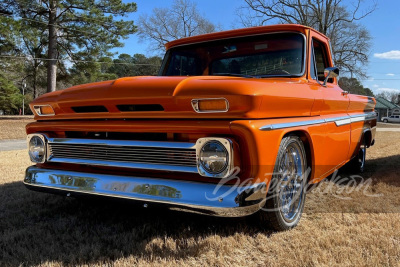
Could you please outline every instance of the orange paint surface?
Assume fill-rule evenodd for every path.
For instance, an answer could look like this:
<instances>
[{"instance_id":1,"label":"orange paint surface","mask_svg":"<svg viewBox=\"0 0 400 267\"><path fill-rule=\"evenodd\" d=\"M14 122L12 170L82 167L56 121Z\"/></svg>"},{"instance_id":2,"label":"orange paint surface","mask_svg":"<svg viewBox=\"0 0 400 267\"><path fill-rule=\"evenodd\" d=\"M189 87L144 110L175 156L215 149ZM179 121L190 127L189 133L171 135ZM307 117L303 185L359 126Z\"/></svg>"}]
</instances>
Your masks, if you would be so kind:
<instances>
[{"instance_id":1,"label":"orange paint surface","mask_svg":"<svg viewBox=\"0 0 400 267\"><path fill-rule=\"evenodd\" d=\"M364 96L346 94L338 87L336 78L325 87L310 77L310 56L311 38L317 39L328 47L328 38L308 27L297 25L274 25L214 33L177 40L166 44L167 49L182 45L221 39L275 32L300 32L307 38L306 61L306 70L301 78L253 78L218 76L166 77L128 77L115 80L82 85L44 95L34 100L30 105L47 104L52 105L56 116L41 117L35 114L36 122L27 125L27 133L44 132L50 135L62 137L66 131L89 132L121 132L166 133L170 136L178 136L176 141L193 141L201 137L230 137L238 146L237 154L240 163L242 179L252 178L264 181L270 181L281 139L287 134L296 133L303 138L309 152L309 163L313 168L310 176L311 182L318 182L351 159L356 153L362 138L366 131L370 130L373 138L376 120L354 122L339 126L329 119L362 114L373 111L375 100ZM208 98L225 98L229 103L229 112L196 113L191 104L192 99L206 99ZM263 126L300 122L309 120L328 121L311 125L289 127L268 131L259 130ZM119 105L161 105L163 110L146 111L122 111ZM77 113L74 107L100 106L105 106L106 111ZM199 179L197 175L189 179ZM331 67L333 62L328 62Z\"/></svg>"}]
</instances>

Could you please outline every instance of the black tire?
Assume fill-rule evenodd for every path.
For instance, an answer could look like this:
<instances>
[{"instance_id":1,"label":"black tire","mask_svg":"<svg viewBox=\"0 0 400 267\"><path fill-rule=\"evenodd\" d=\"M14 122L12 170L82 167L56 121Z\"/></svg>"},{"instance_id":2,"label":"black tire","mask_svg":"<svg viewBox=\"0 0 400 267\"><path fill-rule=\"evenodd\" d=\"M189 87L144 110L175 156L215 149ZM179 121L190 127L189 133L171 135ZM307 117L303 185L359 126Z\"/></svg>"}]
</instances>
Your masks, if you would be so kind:
<instances>
[{"instance_id":1,"label":"black tire","mask_svg":"<svg viewBox=\"0 0 400 267\"><path fill-rule=\"evenodd\" d=\"M383 120L384 123L388 123L388 120L386 119Z\"/></svg>"},{"instance_id":2,"label":"black tire","mask_svg":"<svg viewBox=\"0 0 400 267\"><path fill-rule=\"evenodd\" d=\"M307 162L306 155L303 143L298 136L290 135L282 139L275 164L274 171L264 207L255 215L261 225L265 224L277 231L281 231L288 230L296 226L299 222L303 212L305 200L307 179L306 175L307 171Z\"/></svg>"},{"instance_id":3,"label":"black tire","mask_svg":"<svg viewBox=\"0 0 400 267\"><path fill-rule=\"evenodd\" d=\"M364 172L365 168L366 156L367 147L365 139L364 139L360 142L360 146L358 150L357 154L349 163L351 171L355 173L360 173Z\"/></svg>"}]
</instances>

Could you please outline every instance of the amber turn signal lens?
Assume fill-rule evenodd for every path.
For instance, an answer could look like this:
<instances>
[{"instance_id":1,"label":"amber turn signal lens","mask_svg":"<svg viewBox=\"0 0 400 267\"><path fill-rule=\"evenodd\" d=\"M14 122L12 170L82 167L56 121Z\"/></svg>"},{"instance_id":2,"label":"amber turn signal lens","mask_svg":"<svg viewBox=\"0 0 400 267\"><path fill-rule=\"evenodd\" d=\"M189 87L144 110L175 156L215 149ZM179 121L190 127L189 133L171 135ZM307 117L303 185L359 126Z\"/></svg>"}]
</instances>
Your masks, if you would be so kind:
<instances>
[{"instance_id":1,"label":"amber turn signal lens","mask_svg":"<svg viewBox=\"0 0 400 267\"><path fill-rule=\"evenodd\" d=\"M34 106L35 112L40 116L48 116L55 115L54 109L49 105L45 105L41 106Z\"/></svg>"},{"instance_id":2,"label":"amber turn signal lens","mask_svg":"<svg viewBox=\"0 0 400 267\"><path fill-rule=\"evenodd\" d=\"M224 112L228 111L229 107L228 102L226 99L222 98L220 99L193 99L192 101L192 105L195 111L198 112Z\"/></svg>"}]
</instances>

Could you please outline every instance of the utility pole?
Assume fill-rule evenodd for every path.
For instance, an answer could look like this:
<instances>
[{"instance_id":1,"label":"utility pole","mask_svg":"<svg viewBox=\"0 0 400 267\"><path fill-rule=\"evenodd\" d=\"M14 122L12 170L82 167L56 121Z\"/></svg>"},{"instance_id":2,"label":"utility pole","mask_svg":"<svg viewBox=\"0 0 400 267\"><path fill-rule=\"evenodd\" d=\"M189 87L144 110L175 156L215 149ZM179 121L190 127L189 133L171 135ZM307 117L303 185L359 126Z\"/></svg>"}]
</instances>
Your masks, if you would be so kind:
<instances>
[{"instance_id":1,"label":"utility pole","mask_svg":"<svg viewBox=\"0 0 400 267\"><path fill-rule=\"evenodd\" d=\"M24 114L25 100L24 102L25 98L25 94L26 82L24 82L23 85L23 100L22 111L22 115L26 115Z\"/></svg>"}]
</instances>

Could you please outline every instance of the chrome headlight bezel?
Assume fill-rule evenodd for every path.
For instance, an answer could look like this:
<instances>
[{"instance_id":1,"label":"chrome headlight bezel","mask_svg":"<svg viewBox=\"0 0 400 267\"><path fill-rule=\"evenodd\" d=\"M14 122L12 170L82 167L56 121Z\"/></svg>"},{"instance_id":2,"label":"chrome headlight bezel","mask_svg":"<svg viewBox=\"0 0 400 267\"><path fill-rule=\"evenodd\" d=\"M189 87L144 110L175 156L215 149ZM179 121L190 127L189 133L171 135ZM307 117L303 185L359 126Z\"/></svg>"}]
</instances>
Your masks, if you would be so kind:
<instances>
[{"instance_id":1,"label":"chrome headlight bezel","mask_svg":"<svg viewBox=\"0 0 400 267\"><path fill-rule=\"evenodd\" d=\"M47 139L45 135L41 134L29 134L27 137L28 152L31 162L36 163L43 163L45 162L47 158L48 148ZM43 156L41 160L38 160L33 157L31 153L31 140L38 138L43 144Z\"/></svg>"},{"instance_id":2,"label":"chrome headlight bezel","mask_svg":"<svg viewBox=\"0 0 400 267\"><path fill-rule=\"evenodd\" d=\"M205 138L199 138L196 143L196 153L197 165L198 173L203 176L207 177L216 178L225 178L231 175L231 173L234 167L234 158L233 145L231 140L227 138L211 137ZM211 143L216 143L220 144L227 153L226 160L226 164L222 170L216 173L209 171L204 165L201 160L202 148Z\"/></svg>"},{"instance_id":3,"label":"chrome headlight bezel","mask_svg":"<svg viewBox=\"0 0 400 267\"><path fill-rule=\"evenodd\" d=\"M192 99L191 101L192 107L196 113L221 113L228 112L229 108L229 101L225 98L203 98L199 99ZM201 101L224 101L225 103L225 107L221 109L215 109L201 110L199 106Z\"/></svg>"},{"instance_id":4,"label":"chrome headlight bezel","mask_svg":"<svg viewBox=\"0 0 400 267\"><path fill-rule=\"evenodd\" d=\"M55 112L53 107L52 106L48 104L43 104L45 105L34 105L33 108L35 112L37 115L42 117L45 116L55 116ZM44 114L42 113L41 108L44 107L51 108L52 112L53 113Z\"/></svg>"}]
</instances>

